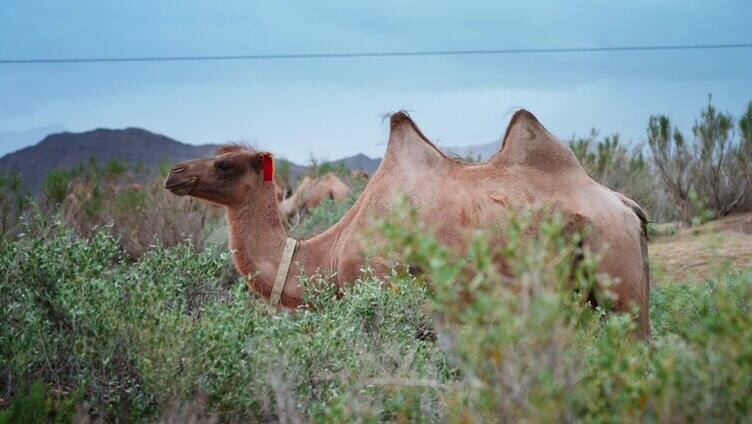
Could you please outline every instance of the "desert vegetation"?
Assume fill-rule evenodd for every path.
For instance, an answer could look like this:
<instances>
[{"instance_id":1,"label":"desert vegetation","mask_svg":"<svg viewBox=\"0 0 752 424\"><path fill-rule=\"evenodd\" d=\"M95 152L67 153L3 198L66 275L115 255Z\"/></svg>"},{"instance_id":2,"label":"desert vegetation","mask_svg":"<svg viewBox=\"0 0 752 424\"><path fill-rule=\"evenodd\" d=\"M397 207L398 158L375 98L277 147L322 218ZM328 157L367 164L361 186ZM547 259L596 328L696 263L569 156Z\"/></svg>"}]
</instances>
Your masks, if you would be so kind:
<instances>
[{"instance_id":1,"label":"desert vegetation","mask_svg":"<svg viewBox=\"0 0 752 424\"><path fill-rule=\"evenodd\" d=\"M752 417L752 268L719 265L698 282L676 281L675 274L654 274L650 307L653 339L649 344L630 336L634 325L629 315L608 312L608 295L593 309L587 296L595 285L608 289L609 281L595 272L599 258L579 245L580 234L565 231L565 222L554 211L526 210L497 229L506 242L501 246L489 244L489 234L471 234L466 252L456 252L439 243L415 218L414 209L407 203L394 215L375 219L372 230L388 240L385 250L394 267L391 275L381 280L369 274L337 293L324 274L304 279L306 307L294 313L270 311L230 266L222 212L193 200L173 196L162 189L162 176L127 167L116 161L102 165L92 162L73 170L58 170L48 175L41 198L31 199L14 174L0 174L0 423L97 420L120 422L322 422L671 421L749 421ZM643 145L624 143L618 135L573 137L570 145L592 178L641 202L654 222L681 221L685 227L675 237L704 237L705 232L718 233L729 219L702 222L751 209L752 102L738 120L709 103L697 119L691 136L681 134L666 116L650 116ZM366 183L348 171L317 162L312 177L335 171L351 188L345 201L326 200L306 212L290 231L300 238L326 230L349 209ZM511 274L501 276L491 262L502 256ZM294 180L285 172L285 185Z\"/></svg>"},{"instance_id":2,"label":"desert vegetation","mask_svg":"<svg viewBox=\"0 0 752 424\"><path fill-rule=\"evenodd\" d=\"M89 238L98 227L109 226L112 232L119 237L121 246L132 259L137 259L152 247L170 247L189 239L197 250L202 250L206 240L222 222L223 210L198 202L173 196L163 190L162 181L169 167L161 165L155 177L139 166L130 167L117 160L112 160L102 166L92 157L88 162L73 169L53 170L44 181L42 197L36 202L15 183L19 176L9 173L0 180L0 189L12 202L1 210L3 231L11 234L21 232L22 215L42 215L60 220L70 227L81 237Z\"/></svg>"},{"instance_id":3,"label":"desert vegetation","mask_svg":"<svg viewBox=\"0 0 752 424\"><path fill-rule=\"evenodd\" d=\"M748 105L737 121L730 112L721 112L713 105L709 96L707 106L701 111L692 128L692 137L685 136L666 115L651 115L648 120L646 143L627 145L615 134L600 138L594 129L589 136L580 138L572 137L569 144L591 177L611 188L633 198L645 208L654 222L679 220L687 224L704 222L715 217L722 217L730 213L752 209L752 101Z\"/></svg>"},{"instance_id":4,"label":"desert vegetation","mask_svg":"<svg viewBox=\"0 0 752 424\"><path fill-rule=\"evenodd\" d=\"M631 319L587 307L582 296L596 280L593 270L596 258L573 247L561 233L561 221L554 216L536 226L537 239L520 237L531 222L524 215L504 230L510 243L499 249L478 236L464 258L455 258L417 225L406 228L386 219L376 229L388 235L395 259L423 268L425 275L416 278L397 266L388 284L370 277L346 288L340 300L322 275L305 281L308 308L294 313L270 314L264 303L252 296L241 279L225 277L226 251L212 247L199 252L188 241L169 248L152 248L137 261L131 261L108 226L97 229L88 239L79 238L68 225L39 218L25 224L24 232L0 249L0 275L7 284L2 285L1 352L5 409L0 417L11 423L40 412L59 419L89 416L121 421L211 418L245 421L314 421L387 420L446 421L516 419L571 421L681 420L701 417L718 420L745 420L752 412L749 395L752 372L748 349L752 342L752 273L748 270L733 271L698 284L668 283L654 287L651 306L654 337L652 347L629 336ZM491 255L506 255L515 278L505 280L489 267ZM564 283L569 275L576 275L576 291ZM571 257L586 254L573 270Z\"/></svg>"}]
</instances>

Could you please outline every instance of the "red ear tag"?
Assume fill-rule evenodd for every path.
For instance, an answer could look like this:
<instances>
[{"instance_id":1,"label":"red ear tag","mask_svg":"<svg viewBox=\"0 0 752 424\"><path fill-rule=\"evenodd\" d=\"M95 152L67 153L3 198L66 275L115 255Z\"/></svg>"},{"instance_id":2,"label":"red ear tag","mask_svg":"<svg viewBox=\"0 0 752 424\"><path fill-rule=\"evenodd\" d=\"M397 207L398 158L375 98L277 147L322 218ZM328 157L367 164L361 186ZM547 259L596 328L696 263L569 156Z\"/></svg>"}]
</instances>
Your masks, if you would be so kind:
<instances>
[{"instance_id":1,"label":"red ear tag","mask_svg":"<svg viewBox=\"0 0 752 424\"><path fill-rule=\"evenodd\" d=\"M263 176L263 181L268 182L273 180L274 170L274 164L273 159L271 155L264 155L262 164Z\"/></svg>"}]
</instances>

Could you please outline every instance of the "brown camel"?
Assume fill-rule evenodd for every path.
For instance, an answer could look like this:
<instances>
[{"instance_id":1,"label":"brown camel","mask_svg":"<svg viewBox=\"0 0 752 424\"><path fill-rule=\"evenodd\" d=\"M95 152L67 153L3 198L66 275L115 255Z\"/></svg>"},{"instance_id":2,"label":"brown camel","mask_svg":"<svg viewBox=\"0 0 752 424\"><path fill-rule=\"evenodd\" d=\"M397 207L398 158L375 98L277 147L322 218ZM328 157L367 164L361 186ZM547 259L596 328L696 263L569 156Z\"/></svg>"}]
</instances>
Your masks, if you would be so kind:
<instances>
[{"instance_id":1,"label":"brown camel","mask_svg":"<svg viewBox=\"0 0 752 424\"><path fill-rule=\"evenodd\" d=\"M294 193L289 197L281 202L279 206L279 211L284 217L289 218L298 213L305 208L309 209L317 206L325 200L329 198L338 201L344 200L349 192L348 186L342 182L338 176L332 172L328 172L317 180L313 180L311 177L307 176L299 183Z\"/></svg>"},{"instance_id":2,"label":"brown camel","mask_svg":"<svg viewBox=\"0 0 752 424\"><path fill-rule=\"evenodd\" d=\"M423 135L407 114L400 112L391 116L389 141L384 159L355 204L338 223L322 234L298 242L294 251L278 215L273 182L264 182L262 167L269 154L235 146L220 149L215 157L184 162L177 165L165 181L165 187L177 195L190 195L227 206L227 216L234 262L239 272L250 277L248 286L263 297L280 300L283 306L291 308L301 305L302 289L297 276L314 274L317 270L335 273L334 283L340 286L359 277L364 260L361 238L367 229L369 216L389 213L398 197L405 195L418 210L418 219L432 226L439 239L450 245L461 243L467 229L489 227L499 223L511 208L542 203L551 204L574 221L589 224L590 232L584 243L602 256L599 268L617 281L612 288L616 295L615 310L628 312L633 305L640 309L636 318L639 337L648 338L650 331L648 311L649 283L644 212L635 202L593 181L585 172L570 149L546 130L530 112L520 109L511 119L500 151L484 163L470 163L447 157ZM291 273L285 267L293 263ZM377 274L388 270L376 269Z\"/></svg>"}]
</instances>

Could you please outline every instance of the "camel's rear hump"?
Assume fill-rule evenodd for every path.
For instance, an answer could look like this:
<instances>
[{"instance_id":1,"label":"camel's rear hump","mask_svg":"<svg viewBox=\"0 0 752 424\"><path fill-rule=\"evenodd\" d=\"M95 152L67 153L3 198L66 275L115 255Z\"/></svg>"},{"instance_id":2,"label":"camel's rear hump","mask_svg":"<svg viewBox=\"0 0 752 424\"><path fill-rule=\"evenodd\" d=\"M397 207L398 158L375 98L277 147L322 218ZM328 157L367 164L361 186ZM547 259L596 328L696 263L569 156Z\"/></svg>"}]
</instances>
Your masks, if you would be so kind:
<instances>
[{"instance_id":1,"label":"camel's rear hump","mask_svg":"<svg viewBox=\"0 0 752 424\"><path fill-rule=\"evenodd\" d=\"M546 130L533 114L523 109L516 112L512 117L506 131L500 151L490 159L489 163L501 166L523 166L532 167L546 173L552 174L585 173L576 157L570 148Z\"/></svg>"}]
</instances>

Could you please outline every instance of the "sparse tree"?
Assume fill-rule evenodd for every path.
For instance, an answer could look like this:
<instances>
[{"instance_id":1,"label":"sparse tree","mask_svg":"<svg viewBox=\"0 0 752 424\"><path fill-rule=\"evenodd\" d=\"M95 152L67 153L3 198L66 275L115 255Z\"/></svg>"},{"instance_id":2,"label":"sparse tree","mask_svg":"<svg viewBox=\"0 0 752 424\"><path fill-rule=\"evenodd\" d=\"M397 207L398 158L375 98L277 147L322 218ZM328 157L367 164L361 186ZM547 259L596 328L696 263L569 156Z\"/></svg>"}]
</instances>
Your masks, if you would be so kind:
<instances>
[{"instance_id":1,"label":"sparse tree","mask_svg":"<svg viewBox=\"0 0 752 424\"><path fill-rule=\"evenodd\" d=\"M643 146L639 144L628 145L622 142L618 133L598 139L598 130L592 129L589 136L582 138L573 138L569 141L569 145L588 174L592 178L600 183L633 199L649 211L651 218L664 219L669 213L663 200L657 194L659 187L654 180L651 169L645 161L643 154Z\"/></svg>"},{"instance_id":2,"label":"sparse tree","mask_svg":"<svg viewBox=\"0 0 752 424\"><path fill-rule=\"evenodd\" d=\"M660 175L661 180L665 188L677 207L681 220L690 223L692 216L692 203L690 197L692 188L691 170L693 162L693 156L682 135L678 128L672 128L670 120L666 115L651 116L649 120L647 134L653 162Z\"/></svg>"},{"instance_id":3,"label":"sparse tree","mask_svg":"<svg viewBox=\"0 0 752 424\"><path fill-rule=\"evenodd\" d=\"M734 126L732 116L728 113L718 112L711 102L712 98L709 95L707 107L701 112L701 118L695 121L693 128L693 133L695 137L695 165L693 170L696 183L697 194L720 216L728 214L739 202L743 197L746 190L746 181L737 177L739 169L735 165L738 146L734 141Z\"/></svg>"},{"instance_id":4,"label":"sparse tree","mask_svg":"<svg viewBox=\"0 0 752 424\"><path fill-rule=\"evenodd\" d=\"M741 119L739 121L739 127L743 145L748 148L752 148L752 101L748 103L747 108Z\"/></svg>"},{"instance_id":5,"label":"sparse tree","mask_svg":"<svg viewBox=\"0 0 752 424\"><path fill-rule=\"evenodd\" d=\"M752 178L752 102L749 102L745 112L739 121L740 144L737 153L737 160L744 178L748 185ZM748 186L747 198L744 206L748 208L752 207L752 195Z\"/></svg>"}]
</instances>

